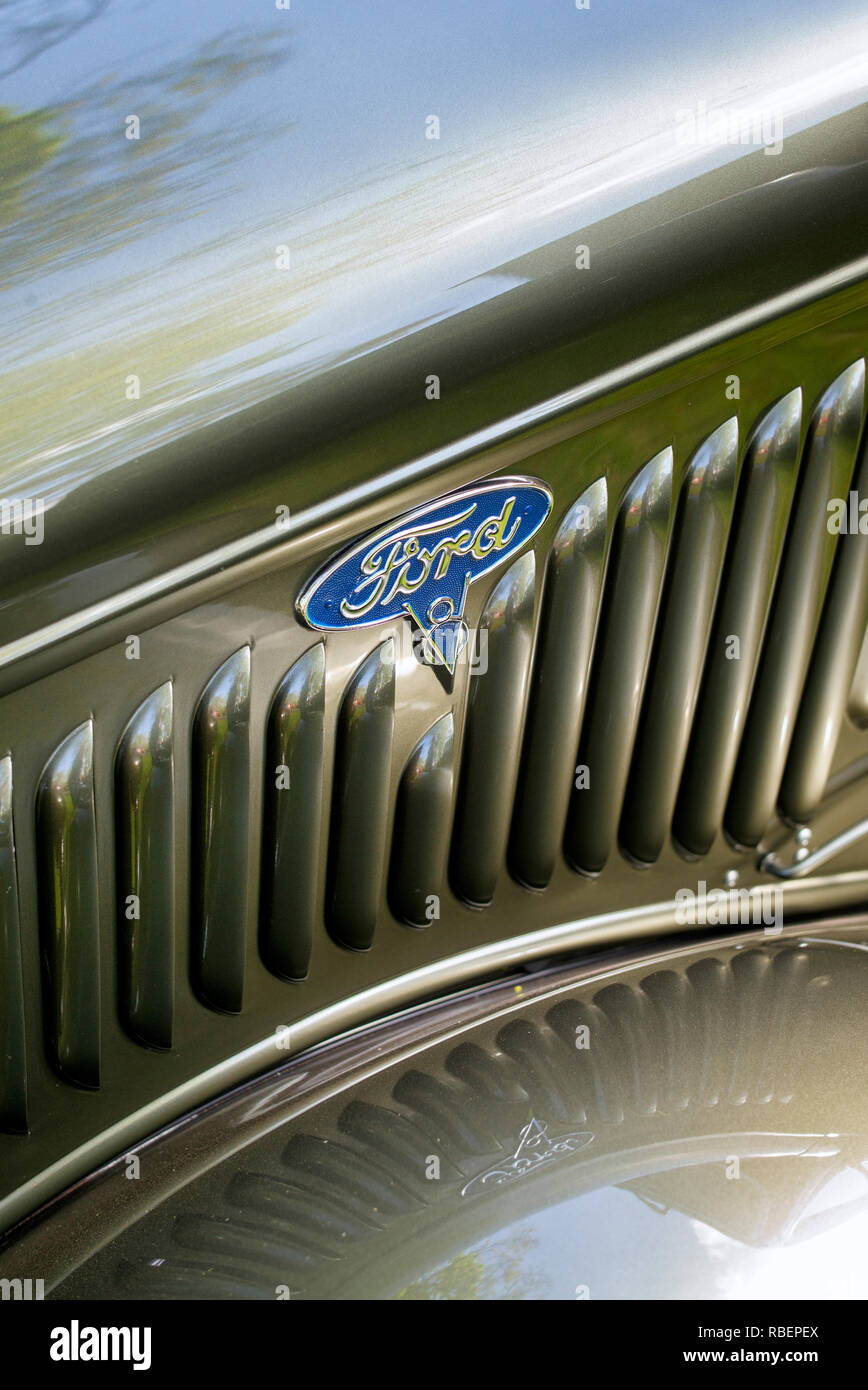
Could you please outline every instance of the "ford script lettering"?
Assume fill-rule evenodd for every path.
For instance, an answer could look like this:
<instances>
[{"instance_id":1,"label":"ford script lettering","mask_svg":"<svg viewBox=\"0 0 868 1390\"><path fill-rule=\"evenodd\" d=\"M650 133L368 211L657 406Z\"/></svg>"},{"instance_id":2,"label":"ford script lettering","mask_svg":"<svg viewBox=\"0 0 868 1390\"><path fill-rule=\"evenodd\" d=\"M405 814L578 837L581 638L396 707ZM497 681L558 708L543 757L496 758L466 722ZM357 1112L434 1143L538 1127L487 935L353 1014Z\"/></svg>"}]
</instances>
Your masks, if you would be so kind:
<instances>
[{"instance_id":1,"label":"ford script lettering","mask_svg":"<svg viewBox=\"0 0 868 1390\"><path fill-rule=\"evenodd\" d=\"M406 615L424 635L437 658L451 671L467 637L463 614L469 585L511 556L534 535L547 517L553 503L549 489L539 481L520 478L501 478L440 498L366 538L322 571L298 600L298 612L310 627L325 630L370 626Z\"/></svg>"}]
</instances>

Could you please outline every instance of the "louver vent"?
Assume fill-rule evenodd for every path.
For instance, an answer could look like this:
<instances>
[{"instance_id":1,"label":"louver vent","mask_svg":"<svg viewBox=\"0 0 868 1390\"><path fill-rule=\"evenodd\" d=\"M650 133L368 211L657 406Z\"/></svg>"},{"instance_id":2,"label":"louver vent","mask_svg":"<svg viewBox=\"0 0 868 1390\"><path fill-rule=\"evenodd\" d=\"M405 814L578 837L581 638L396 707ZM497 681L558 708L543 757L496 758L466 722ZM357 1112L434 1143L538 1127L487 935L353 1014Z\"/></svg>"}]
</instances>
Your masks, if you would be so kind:
<instances>
[{"instance_id":1,"label":"louver vent","mask_svg":"<svg viewBox=\"0 0 868 1390\"><path fill-rule=\"evenodd\" d=\"M249 821L249 793L250 647L243 647L222 666L204 691L195 715L193 742L193 821L191 918L193 925L193 974L197 989L203 1001L227 1013L238 1013L242 1006L247 919L246 872L250 844Z\"/></svg>"},{"instance_id":2,"label":"louver vent","mask_svg":"<svg viewBox=\"0 0 868 1390\"><path fill-rule=\"evenodd\" d=\"M12 761L8 756L0 760L0 1128L12 1133L26 1132L26 1072L23 989L22 983L20 926L12 812Z\"/></svg>"},{"instance_id":3,"label":"louver vent","mask_svg":"<svg viewBox=\"0 0 868 1390\"><path fill-rule=\"evenodd\" d=\"M754 846L759 842L774 811L835 554L837 537L829 528L828 500L848 497L863 414L865 378L864 360L845 371L825 392L812 419L783 559L726 813L726 826L737 843ZM855 672L850 668L847 685Z\"/></svg>"},{"instance_id":4,"label":"louver vent","mask_svg":"<svg viewBox=\"0 0 868 1390\"><path fill-rule=\"evenodd\" d=\"M322 643L312 648L294 664L275 694L268 722L266 810L263 835L261 948L264 960L275 974L285 979L303 979L308 970L316 919L316 897L323 781L325 652Z\"/></svg>"},{"instance_id":5,"label":"louver vent","mask_svg":"<svg viewBox=\"0 0 868 1390\"><path fill-rule=\"evenodd\" d=\"M157 1049L171 1048L174 1004L174 909L173 892L174 796L173 773L173 699L171 682L166 682L140 706L121 738L116 761L117 870L119 995L122 1017L132 1036Z\"/></svg>"},{"instance_id":6,"label":"louver vent","mask_svg":"<svg viewBox=\"0 0 868 1390\"><path fill-rule=\"evenodd\" d=\"M394 846L392 858L391 899L396 916L411 926L426 927L430 921L424 886L443 883L447 864L453 800L454 719L451 712L440 718L423 736L412 753L403 772L396 809Z\"/></svg>"},{"instance_id":7,"label":"louver vent","mask_svg":"<svg viewBox=\"0 0 868 1390\"><path fill-rule=\"evenodd\" d=\"M606 549L607 529L607 491L605 478L593 483L568 512L554 539L545 596L529 719L512 831L511 864L517 878L533 887L545 887L558 859L572 783L577 729L581 728Z\"/></svg>"},{"instance_id":8,"label":"louver vent","mask_svg":"<svg viewBox=\"0 0 868 1390\"><path fill-rule=\"evenodd\" d=\"M573 797L567 822L566 851L570 863L580 871L594 874L603 869L615 843L618 823L640 711L641 695L651 646L667 544L672 484L672 451L668 448L646 465L627 493L617 520L612 565L605 592L598 650L592 667L589 707L581 728L577 766L588 769L588 783L579 800Z\"/></svg>"},{"instance_id":9,"label":"louver vent","mask_svg":"<svg viewBox=\"0 0 868 1390\"><path fill-rule=\"evenodd\" d=\"M376 924L386 850L389 813L389 787L395 711L395 644L390 638L367 659L353 679L343 699L338 720L334 799L329 867L329 897L327 916L330 931L341 944L360 951L371 947Z\"/></svg>"},{"instance_id":10,"label":"louver vent","mask_svg":"<svg viewBox=\"0 0 868 1390\"><path fill-rule=\"evenodd\" d=\"M97 846L93 777L93 727L90 721L69 735L48 763L37 791L37 845L39 860L40 920L45 978L45 1036L53 1060L64 1079L87 1088L100 1086L100 956L98 931Z\"/></svg>"},{"instance_id":11,"label":"louver vent","mask_svg":"<svg viewBox=\"0 0 868 1390\"><path fill-rule=\"evenodd\" d=\"M621 825L622 843L637 860L651 863L659 857L668 836L696 703L735 493L738 457L737 421L728 420L699 449L689 465L683 485L665 594L637 739L628 794Z\"/></svg>"},{"instance_id":12,"label":"louver vent","mask_svg":"<svg viewBox=\"0 0 868 1390\"><path fill-rule=\"evenodd\" d=\"M286 616L317 556L251 581L236 607L194 609L153 629L141 670L106 651L84 662L69 695L49 676L43 697L57 715L49 737L28 760L18 735L0 764L0 1123L5 1191L87 1136L296 1022L407 973L507 938L672 901L697 857L711 882L737 866L754 886L765 881L752 849L787 821L804 824L833 801L853 823L847 800L868 752L863 646L868 615L868 537L829 529L827 502L868 488L864 427L864 362L856 359L829 385L817 380L764 395L748 420L715 403L691 438L653 415L621 440L613 428L598 444L568 441L533 467L553 480L554 520L492 580L474 586L467 614L483 664L464 663L450 687L408 653L402 621L318 639ZM181 642L197 653L187 670L173 661ZM15 715L26 732L30 695L22 691ZM22 1157L28 1125L39 1159ZM95 1092L85 1114L79 1088Z\"/></svg>"},{"instance_id":13,"label":"louver vent","mask_svg":"<svg viewBox=\"0 0 868 1390\"><path fill-rule=\"evenodd\" d=\"M776 404L758 424L749 443L740 488L740 504L729 551L726 579L718 603L697 712L690 736L688 753L673 825L680 844L698 857L708 852L721 825L746 717L753 679L765 629L768 608L784 540L798 462L803 393L796 389Z\"/></svg>"},{"instance_id":14,"label":"louver vent","mask_svg":"<svg viewBox=\"0 0 868 1390\"><path fill-rule=\"evenodd\" d=\"M452 880L458 894L470 903L481 907L491 901L507 842L520 747L522 721L533 636L535 566L532 551L515 562L495 588L482 616L481 629L488 637L488 669L484 677L472 681L466 722L464 753L452 850Z\"/></svg>"}]
</instances>

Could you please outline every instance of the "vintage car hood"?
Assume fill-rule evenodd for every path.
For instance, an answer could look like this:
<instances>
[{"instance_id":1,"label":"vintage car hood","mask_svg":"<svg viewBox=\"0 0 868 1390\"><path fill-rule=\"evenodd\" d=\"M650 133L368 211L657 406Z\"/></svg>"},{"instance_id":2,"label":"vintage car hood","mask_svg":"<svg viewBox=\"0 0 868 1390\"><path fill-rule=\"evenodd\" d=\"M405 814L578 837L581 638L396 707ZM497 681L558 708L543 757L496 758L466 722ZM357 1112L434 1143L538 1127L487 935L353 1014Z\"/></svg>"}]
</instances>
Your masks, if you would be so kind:
<instances>
[{"instance_id":1,"label":"vintage car hood","mask_svg":"<svg viewBox=\"0 0 868 1390\"><path fill-rule=\"evenodd\" d=\"M293 531L370 493L386 473L422 456L435 473L440 449L651 352L830 273L844 284L864 247L866 21L861 6L839 0L829 9L804 3L759 12L746 1L702 18L680 2L607 16L565 5L543 16L522 4L439 5L435 16L325 5L260 12L230 0L182 20L167 0L123 9L67 1L44 27L24 25L24 5L4 7L2 42L9 167L4 184L3 323L0 495L43 499L51 545L1 548L0 659L4 667L47 645L39 630L66 619L76 632L106 616L96 605L143 583L168 588L167 573L191 560L213 570L233 542L243 553L272 544L274 507L289 506ZM424 380L439 374L451 407L425 408ZM594 269L576 272L576 246L588 245ZM534 372L518 361L533 343Z\"/></svg>"},{"instance_id":2,"label":"vintage car hood","mask_svg":"<svg viewBox=\"0 0 868 1390\"><path fill-rule=\"evenodd\" d=\"M770 930L867 901L868 535L859 530L858 498L868 493L865 18L854 4L730 7L722 14L671 4L600 17L596 8L446 3L417 15L387 4L252 9L229 0L180 15L164 0L143 6L67 2L35 24L31 4L2 7L0 157L4 254L0 443L0 1226L7 1227L104 1162L231 1087L371 1020L534 960L677 931L722 932L717 894L734 893L738 919ZM370 580L385 538L417 558L432 535L450 556L475 550L466 586L444 594L479 644L480 665L434 670L411 647L412 605L384 605L369 626L344 619L353 565ZM484 494L499 499L473 536L454 532ZM856 519L842 532L828 526L829 503ZM504 543L488 569L489 525Z\"/></svg>"}]
</instances>

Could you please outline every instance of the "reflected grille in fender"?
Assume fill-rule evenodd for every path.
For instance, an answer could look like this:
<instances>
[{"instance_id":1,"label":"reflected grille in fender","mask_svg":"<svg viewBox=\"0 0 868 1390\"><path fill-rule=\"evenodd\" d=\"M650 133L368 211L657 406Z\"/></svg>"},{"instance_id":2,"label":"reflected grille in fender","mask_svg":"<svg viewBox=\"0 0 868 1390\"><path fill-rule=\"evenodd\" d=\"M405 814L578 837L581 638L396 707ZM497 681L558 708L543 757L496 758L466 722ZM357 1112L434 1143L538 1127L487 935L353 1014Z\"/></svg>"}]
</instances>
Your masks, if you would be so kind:
<instances>
[{"instance_id":1,"label":"reflected grille in fender","mask_svg":"<svg viewBox=\"0 0 868 1390\"><path fill-rule=\"evenodd\" d=\"M349 1098L314 1104L233 1156L199 1189L170 1195L163 1207L94 1259L118 1297L274 1297L274 1284L292 1277L300 1297L318 1297L356 1265L362 1281L392 1244L418 1239L427 1210L457 1212L460 1201L503 1202L504 1183L468 1180L514 1162L517 1138L531 1121L542 1132L581 1134L589 1143L562 1152L573 1193L623 1180L625 1154L671 1156L664 1173L682 1172L669 1145L713 1139L749 1157L751 1130L782 1140L781 1154L800 1154L812 1139L799 1128L814 1117L823 1082L822 1065L799 1069L796 1060L807 1042L816 1061L821 1037L842 1049L848 1034L842 991L849 966L833 954L791 946L732 953L727 960L709 954L672 968L635 972L627 979L546 999L501 1022L502 1012L474 1027L466 1041L436 1043L419 1064L357 1079ZM85 1296L86 1266L53 1291L57 1298ZM529 1162L515 1191L533 1200L533 1176ZM593 1045L580 1048L575 1040L584 1031Z\"/></svg>"}]
</instances>

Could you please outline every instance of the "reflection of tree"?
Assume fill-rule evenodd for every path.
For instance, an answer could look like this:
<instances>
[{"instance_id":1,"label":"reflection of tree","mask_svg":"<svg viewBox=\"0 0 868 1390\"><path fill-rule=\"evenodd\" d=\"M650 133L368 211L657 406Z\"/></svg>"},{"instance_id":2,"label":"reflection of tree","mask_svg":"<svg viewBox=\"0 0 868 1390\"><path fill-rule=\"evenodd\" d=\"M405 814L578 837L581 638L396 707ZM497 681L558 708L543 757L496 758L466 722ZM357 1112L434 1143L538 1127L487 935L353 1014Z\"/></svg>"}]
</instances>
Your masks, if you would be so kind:
<instances>
[{"instance_id":1,"label":"reflection of tree","mask_svg":"<svg viewBox=\"0 0 868 1390\"><path fill-rule=\"evenodd\" d=\"M530 1250L538 1244L532 1233L519 1231L507 1239L497 1242L484 1242L474 1250L462 1252L445 1265L408 1285L394 1296L396 1300L461 1301L542 1298L546 1296L549 1281L531 1269L529 1260Z\"/></svg>"},{"instance_id":2,"label":"reflection of tree","mask_svg":"<svg viewBox=\"0 0 868 1390\"><path fill-rule=\"evenodd\" d=\"M212 204L214 173L237 162L249 145L268 139L259 109L254 120L206 121L211 108L245 82L275 69L289 58L289 38L283 29L260 34L233 30L200 46L199 50L144 74L112 74L88 86L66 103L38 112L17 114L0 109L0 223L10 231L4 262L4 282L41 264L52 269L111 251L162 221L186 216ZM126 139L125 121L132 114L140 120L140 139ZM10 185L4 177L4 150L15 171Z\"/></svg>"},{"instance_id":3,"label":"reflection of tree","mask_svg":"<svg viewBox=\"0 0 868 1390\"><path fill-rule=\"evenodd\" d=\"M20 69L100 16L108 7L110 0L0 0L0 52L3 56L0 77L6 76Z\"/></svg>"},{"instance_id":4,"label":"reflection of tree","mask_svg":"<svg viewBox=\"0 0 868 1390\"><path fill-rule=\"evenodd\" d=\"M36 173L56 154L62 138L51 131L49 114L39 111L18 115L9 108L0 106L0 224L13 219L18 205L22 188L30 177Z\"/></svg>"}]
</instances>

